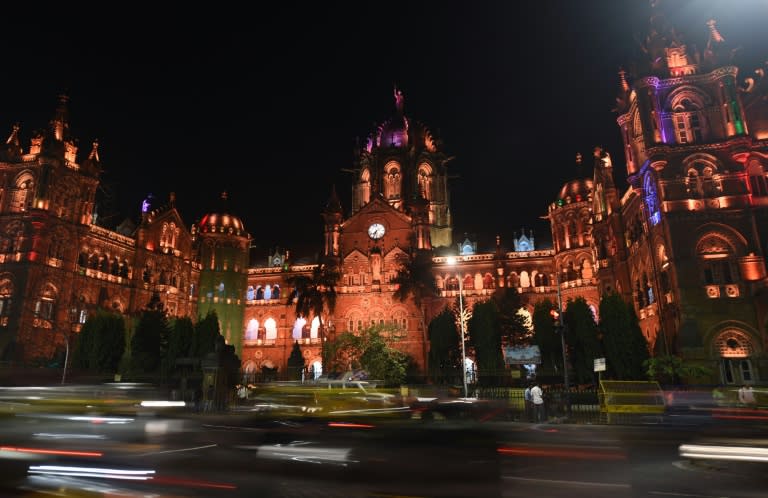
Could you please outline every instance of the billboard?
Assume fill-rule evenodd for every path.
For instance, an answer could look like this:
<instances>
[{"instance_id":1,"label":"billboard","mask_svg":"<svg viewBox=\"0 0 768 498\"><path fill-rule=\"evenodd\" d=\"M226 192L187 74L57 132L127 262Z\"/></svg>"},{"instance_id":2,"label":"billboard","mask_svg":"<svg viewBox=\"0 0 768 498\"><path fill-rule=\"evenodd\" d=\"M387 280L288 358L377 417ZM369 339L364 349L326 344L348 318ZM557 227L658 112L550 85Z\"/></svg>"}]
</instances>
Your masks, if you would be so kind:
<instances>
[{"instance_id":1,"label":"billboard","mask_svg":"<svg viewBox=\"0 0 768 498\"><path fill-rule=\"evenodd\" d=\"M541 364L541 353L538 345L527 346L506 347L504 353L504 358L507 365Z\"/></svg>"}]
</instances>

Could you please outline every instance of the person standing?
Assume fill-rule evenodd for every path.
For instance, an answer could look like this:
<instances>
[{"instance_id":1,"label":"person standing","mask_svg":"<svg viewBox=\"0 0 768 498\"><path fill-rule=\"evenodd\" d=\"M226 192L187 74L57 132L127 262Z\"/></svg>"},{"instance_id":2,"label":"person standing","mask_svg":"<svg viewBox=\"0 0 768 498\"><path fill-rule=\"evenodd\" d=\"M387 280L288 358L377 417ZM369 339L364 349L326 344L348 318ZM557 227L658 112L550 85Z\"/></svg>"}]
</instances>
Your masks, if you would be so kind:
<instances>
[{"instance_id":1,"label":"person standing","mask_svg":"<svg viewBox=\"0 0 768 498\"><path fill-rule=\"evenodd\" d=\"M529 422L533 421L533 407L531 391L532 387L529 383L524 390L524 412L525 420Z\"/></svg>"},{"instance_id":2,"label":"person standing","mask_svg":"<svg viewBox=\"0 0 768 498\"><path fill-rule=\"evenodd\" d=\"M544 399L543 392L540 386L536 382L531 389L531 396L534 409L535 417L535 421L539 423L545 421L544 403Z\"/></svg>"},{"instance_id":3,"label":"person standing","mask_svg":"<svg viewBox=\"0 0 768 498\"><path fill-rule=\"evenodd\" d=\"M752 408L756 408L756 401L752 387L748 385L744 384L738 391L738 398L740 405Z\"/></svg>"}]
</instances>

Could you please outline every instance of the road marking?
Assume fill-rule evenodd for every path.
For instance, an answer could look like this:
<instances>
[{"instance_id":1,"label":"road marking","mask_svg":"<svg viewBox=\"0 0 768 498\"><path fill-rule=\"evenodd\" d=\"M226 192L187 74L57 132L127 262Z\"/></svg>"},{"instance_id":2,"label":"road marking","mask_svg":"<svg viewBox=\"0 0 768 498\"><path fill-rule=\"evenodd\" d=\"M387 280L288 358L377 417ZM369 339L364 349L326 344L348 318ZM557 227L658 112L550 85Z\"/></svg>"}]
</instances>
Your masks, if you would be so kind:
<instances>
[{"instance_id":1,"label":"road marking","mask_svg":"<svg viewBox=\"0 0 768 498\"><path fill-rule=\"evenodd\" d=\"M198 450L203 449L209 448L217 446L217 444L206 445L197 447L185 448L173 450L169 450L153 452L146 453L137 455L138 456L146 456L162 454L181 452Z\"/></svg>"},{"instance_id":2,"label":"road marking","mask_svg":"<svg viewBox=\"0 0 768 498\"><path fill-rule=\"evenodd\" d=\"M695 494L679 493L673 492L653 491L648 492L653 495L674 496L682 497L705 498L729 498L726 496L705 495Z\"/></svg>"},{"instance_id":3,"label":"road marking","mask_svg":"<svg viewBox=\"0 0 768 498\"><path fill-rule=\"evenodd\" d=\"M613 487L617 488L628 489L632 486L628 484L620 483L609 483L595 482L579 481L563 480L541 479L512 476L503 476L504 479L532 482L536 482L548 484L565 485L590 486L597 487Z\"/></svg>"}]
</instances>

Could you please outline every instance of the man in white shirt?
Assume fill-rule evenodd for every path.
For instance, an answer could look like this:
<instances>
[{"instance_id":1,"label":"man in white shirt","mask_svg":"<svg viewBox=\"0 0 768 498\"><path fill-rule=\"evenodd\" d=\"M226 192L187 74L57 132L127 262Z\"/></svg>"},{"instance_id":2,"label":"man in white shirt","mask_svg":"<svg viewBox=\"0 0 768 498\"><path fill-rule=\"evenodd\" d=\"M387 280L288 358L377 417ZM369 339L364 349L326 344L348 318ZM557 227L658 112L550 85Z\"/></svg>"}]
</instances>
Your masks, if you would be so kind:
<instances>
[{"instance_id":1,"label":"man in white shirt","mask_svg":"<svg viewBox=\"0 0 768 498\"><path fill-rule=\"evenodd\" d=\"M542 422L545 420L543 392L537 382L531 389L531 394L532 402L534 406L535 420L537 422Z\"/></svg>"},{"instance_id":2,"label":"man in white shirt","mask_svg":"<svg viewBox=\"0 0 768 498\"><path fill-rule=\"evenodd\" d=\"M739 402L742 406L746 406L752 408L756 407L756 401L752 387L748 385L743 385L738 392L738 396Z\"/></svg>"}]
</instances>

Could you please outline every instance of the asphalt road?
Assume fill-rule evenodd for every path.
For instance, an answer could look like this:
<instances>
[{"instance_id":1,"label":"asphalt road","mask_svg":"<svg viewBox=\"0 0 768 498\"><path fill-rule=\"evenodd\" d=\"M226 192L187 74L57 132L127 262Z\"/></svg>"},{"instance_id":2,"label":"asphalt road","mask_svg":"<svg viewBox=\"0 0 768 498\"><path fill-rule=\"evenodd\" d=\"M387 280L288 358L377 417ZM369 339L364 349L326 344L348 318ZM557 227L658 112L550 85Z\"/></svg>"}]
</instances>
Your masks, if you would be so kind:
<instances>
[{"instance_id":1,"label":"asphalt road","mask_svg":"<svg viewBox=\"0 0 768 498\"><path fill-rule=\"evenodd\" d=\"M460 420L358 420L354 422L263 420L248 415L204 417L71 418L66 415L27 415L0 418L0 496L46 496L55 490L56 496L291 497L464 496L545 497L765 497L768 484L764 464L686 461L678 455L678 445L720 435L730 441L746 438L753 440L766 432L762 426L717 425L696 423L623 426L483 422Z\"/></svg>"}]
</instances>

